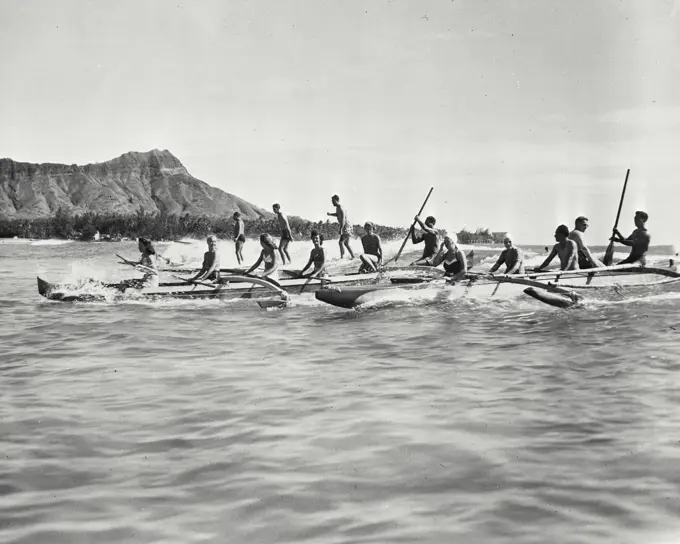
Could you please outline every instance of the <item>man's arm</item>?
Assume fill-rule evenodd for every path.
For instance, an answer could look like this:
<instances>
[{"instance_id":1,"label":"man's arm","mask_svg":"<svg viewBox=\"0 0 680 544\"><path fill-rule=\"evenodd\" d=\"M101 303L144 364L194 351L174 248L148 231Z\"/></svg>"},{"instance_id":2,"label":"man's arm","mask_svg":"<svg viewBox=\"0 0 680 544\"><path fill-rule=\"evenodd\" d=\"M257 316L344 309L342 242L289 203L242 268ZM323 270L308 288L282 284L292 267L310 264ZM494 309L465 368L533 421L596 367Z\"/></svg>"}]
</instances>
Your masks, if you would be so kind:
<instances>
[{"instance_id":1,"label":"man's arm","mask_svg":"<svg viewBox=\"0 0 680 544\"><path fill-rule=\"evenodd\" d=\"M507 250L503 250L505 251L502 251L497 261L491 268L488 273L493 273L505 262L506 258L506 254Z\"/></svg>"},{"instance_id":2,"label":"man's arm","mask_svg":"<svg viewBox=\"0 0 680 544\"><path fill-rule=\"evenodd\" d=\"M346 215L342 206L338 206L337 210L338 210L337 214L339 225L340 233L343 229L346 223Z\"/></svg>"},{"instance_id":3,"label":"man's arm","mask_svg":"<svg viewBox=\"0 0 680 544\"><path fill-rule=\"evenodd\" d=\"M419 216L416 216L415 219L418 223L420 225L421 229L425 231L425 232L437 234L436 229L432 228L428 226L423 222L422 221Z\"/></svg>"},{"instance_id":4,"label":"man's arm","mask_svg":"<svg viewBox=\"0 0 680 544\"><path fill-rule=\"evenodd\" d=\"M625 238L625 240L618 229L613 229L613 234L609 241L612 241L617 242L627 246L632 246L633 244L631 240L631 239L633 235L632 233L628 238Z\"/></svg>"},{"instance_id":5,"label":"man's arm","mask_svg":"<svg viewBox=\"0 0 680 544\"><path fill-rule=\"evenodd\" d=\"M549 265L557 254L556 246L552 246L554 247L549 255L540 266L534 268L534 271L537 272L541 271L541 270Z\"/></svg>"},{"instance_id":6,"label":"man's arm","mask_svg":"<svg viewBox=\"0 0 680 544\"><path fill-rule=\"evenodd\" d=\"M411 237L412 241L413 244L417 244L423 241L422 235L418 235L418 237L416 237L415 229L413 225L410 230Z\"/></svg>"},{"instance_id":7,"label":"man's arm","mask_svg":"<svg viewBox=\"0 0 680 544\"><path fill-rule=\"evenodd\" d=\"M285 226L284 227L289 238L292 239L292 231L291 231L287 217L287 216L282 214L281 216Z\"/></svg>"},{"instance_id":8,"label":"man's arm","mask_svg":"<svg viewBox=\"0 0 680 544\"><path fill-rule=\"evenodd\" d=\"M591 266L597 267L598 266L598 262L592 254L587 246L583 245L582 248L582 253Z\"/></svg>"},{"instance_id":9,"label":"man's arm","mask_svg":"<svg viewBox=\"0 0 680 544\"><path fill-rule=\"evenodd\" d=\"M377 241L377 248L378 264L380 265L382 264L383 256L383 252L381 244L381 240L379 236L376 235Z\"/></svg>"}]
</instances>

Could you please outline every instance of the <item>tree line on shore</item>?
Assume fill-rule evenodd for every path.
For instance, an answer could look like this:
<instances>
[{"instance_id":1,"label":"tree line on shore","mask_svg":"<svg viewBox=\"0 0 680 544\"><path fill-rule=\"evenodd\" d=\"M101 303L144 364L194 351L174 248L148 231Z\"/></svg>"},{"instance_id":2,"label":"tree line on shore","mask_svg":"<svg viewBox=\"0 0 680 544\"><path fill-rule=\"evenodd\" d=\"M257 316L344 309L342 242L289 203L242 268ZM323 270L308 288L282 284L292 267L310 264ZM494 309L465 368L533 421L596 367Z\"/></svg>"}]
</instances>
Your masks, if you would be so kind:
<instances>
[{"instance_id":1,"label":"tree line on shore","mask_svg":"<svg viewBox=\"0 0 680 544\"><path fill-rule=\"evenodd\" d=\"M101 240L118 241L124 239L133 239L142 236L159 241L180 239L186 237L200 238L213 234L224 239L231 239L235 222L229 217L178 215L163 213L147 213L142 209L132 215L90 212L74 215L60 208L53 216L30 219L16 219L0 218L0 238L14 237L40 239L67 239L87 241L93 240L98 232ZM329 239L338 237L338 225L336 221L314 222L295 216L288 216L289 225L295 238L299 240L308 239L313 229ZM280 236L280 229L276 218L244 219L246 237L256 237L263 233L268 233L276 237ZM489 243L494 239L487 229L477 229L474 233L463 229L457 234L460 243ZM407 229L374 224L376 233L386 240L406 237ZM364 235L363 225L353 225L353 236Z\"/></svg>"}]
</instances>

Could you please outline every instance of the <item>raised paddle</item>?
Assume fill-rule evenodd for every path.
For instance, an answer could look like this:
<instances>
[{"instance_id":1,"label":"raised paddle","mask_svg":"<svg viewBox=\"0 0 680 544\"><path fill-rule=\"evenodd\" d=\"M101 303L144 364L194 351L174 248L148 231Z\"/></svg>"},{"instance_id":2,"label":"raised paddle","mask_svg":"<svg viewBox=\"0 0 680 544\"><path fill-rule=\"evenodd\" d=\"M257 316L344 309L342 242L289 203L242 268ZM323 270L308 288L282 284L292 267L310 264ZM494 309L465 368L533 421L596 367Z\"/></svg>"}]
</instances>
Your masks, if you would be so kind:
<instances>
[{"instance_id":1,"label":"raised paddle","mask_svg":"<svg viewBox=\"0 0 680 544\"><path fill-rule=\"evenodd\" d=\"M627 186L630 170L628 168L626 175L618 209L614 227L613 231L617 229L623 203ZM610 266L613 260L614 248L614 241L612 240L609 244L606 250L602 261L605 266Z\"/></svg>"},{"instance_id":2,"label":"raised paddle","mask_svg":"<svg viewBox=\"0 0 680 544\"><path fill-rule=\"evenodd\" d=\"M416 222L415 219L408 232L402 245L396 255L391 259L384 263L385 265L391 262L395 262L399 259L402 252L411 234L411 231L415 228ZM433 190L433 187L431 187L417 215L420 216L422 213L426 205Z\"/></svg>"}]
</instances>

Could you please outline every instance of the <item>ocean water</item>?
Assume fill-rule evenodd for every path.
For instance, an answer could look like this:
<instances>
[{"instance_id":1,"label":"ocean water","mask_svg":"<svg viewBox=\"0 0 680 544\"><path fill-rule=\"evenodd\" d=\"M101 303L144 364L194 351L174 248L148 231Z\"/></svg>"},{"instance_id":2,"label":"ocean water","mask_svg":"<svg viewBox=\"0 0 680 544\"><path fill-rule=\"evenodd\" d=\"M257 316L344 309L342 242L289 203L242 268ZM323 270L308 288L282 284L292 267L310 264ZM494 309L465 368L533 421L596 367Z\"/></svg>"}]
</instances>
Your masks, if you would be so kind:
<instances>
[{"instance_id":1,"label":"ocean water","mask_svg":"<svg viewBox=\"0 0 680 544\"><path fill-rule=\"evenodd\" d=\"M68 304L44 301L37 294L35 275L54 281L75 281L89 276L108 281L136 275L116 262L115 252L133 259L137 254L134 243L0 242L0 444L0 542L9 543L389 543L680 543L680 294L670 292L563 311L521 297L484 303L435 298L406 298L359 311L342 311L301 296L290 308L269 311L222 301L181 301ZM164 254L186 264L201 261L204 242L161 244ZM292 248L295 269L305 264L310 245L296 241ZM476 248L479 268L490 267L499 248ZM327 241L335 270L349 270L357 264L339 260L337 244ZM223 267L235 264L232 244L221 242ZM662 263L673 255L673 248L657 248L655 258ZM247 262L257 258L257 243L246 243ZM532 262L544 259L543 248L533 248ZM388 256L400 244L388 243Z\"/></svg>"}]
</instances>

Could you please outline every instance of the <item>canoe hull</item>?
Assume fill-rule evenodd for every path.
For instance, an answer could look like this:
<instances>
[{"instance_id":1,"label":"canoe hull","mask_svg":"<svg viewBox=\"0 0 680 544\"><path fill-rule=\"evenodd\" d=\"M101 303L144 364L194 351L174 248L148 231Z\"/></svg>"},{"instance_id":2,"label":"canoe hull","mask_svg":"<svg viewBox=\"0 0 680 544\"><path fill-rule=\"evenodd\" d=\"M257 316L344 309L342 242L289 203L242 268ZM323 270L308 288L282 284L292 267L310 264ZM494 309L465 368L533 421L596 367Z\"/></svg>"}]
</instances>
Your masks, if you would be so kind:
<instances>
[{"instance_id":1,"label":"canoe hull","mask_svg":"<svg viewBox=\"0 0 680 544\"><path fill-rule=\"evenodd\" d=\"M680 277L649 277L641 275L617 274L607 277L594 277L589 284L587 277L565 279L559 282L543 281L526 277L507 278L502 276L496 280L481 277L469 279L450 285L441 280L437 280L418 285L411 284L348 286L342 286L315 292L317 300L342 308L351 309L380 300L388 299L392 294L400 291L427 288L436 288L445 294L449 301L462 298L482 301L512 299L526 295L551 306L565 309L575 307L583 297L604 300L638 297L667 290L674 290L680 287Z\"/></svg>"},{"instance_id":2,"label":"canoe hull","mask_svg":"<svg viewBox=\"0 0 680 544\"><path fill-rule=\"evenodd\" d=\"M38 278L38 288L39 294L51 300L66 302L85 302L139 298L162 299L166 298L187 299L257 299L268 298L282 293L278 288L259 278L251 278L240 275L224 275L218 285L195 284L179 281L161 284L157 287L139 289L127 288L122 284L103 284L96 282L85 283L86 290L81 286L57 285ZM378 273L367 273L363 274L350 274L321 278L286 278L277 282L281 290L290 295L299 295L323 290L330 286L352 286L363 285L369 282L390 282L388 277ZM441 275L441 271L435 270L428 267L394 267L394 271L402 274L401 281L423 281L423 277L430 279L435 275Z\"/></svg>"}]
</instances>

